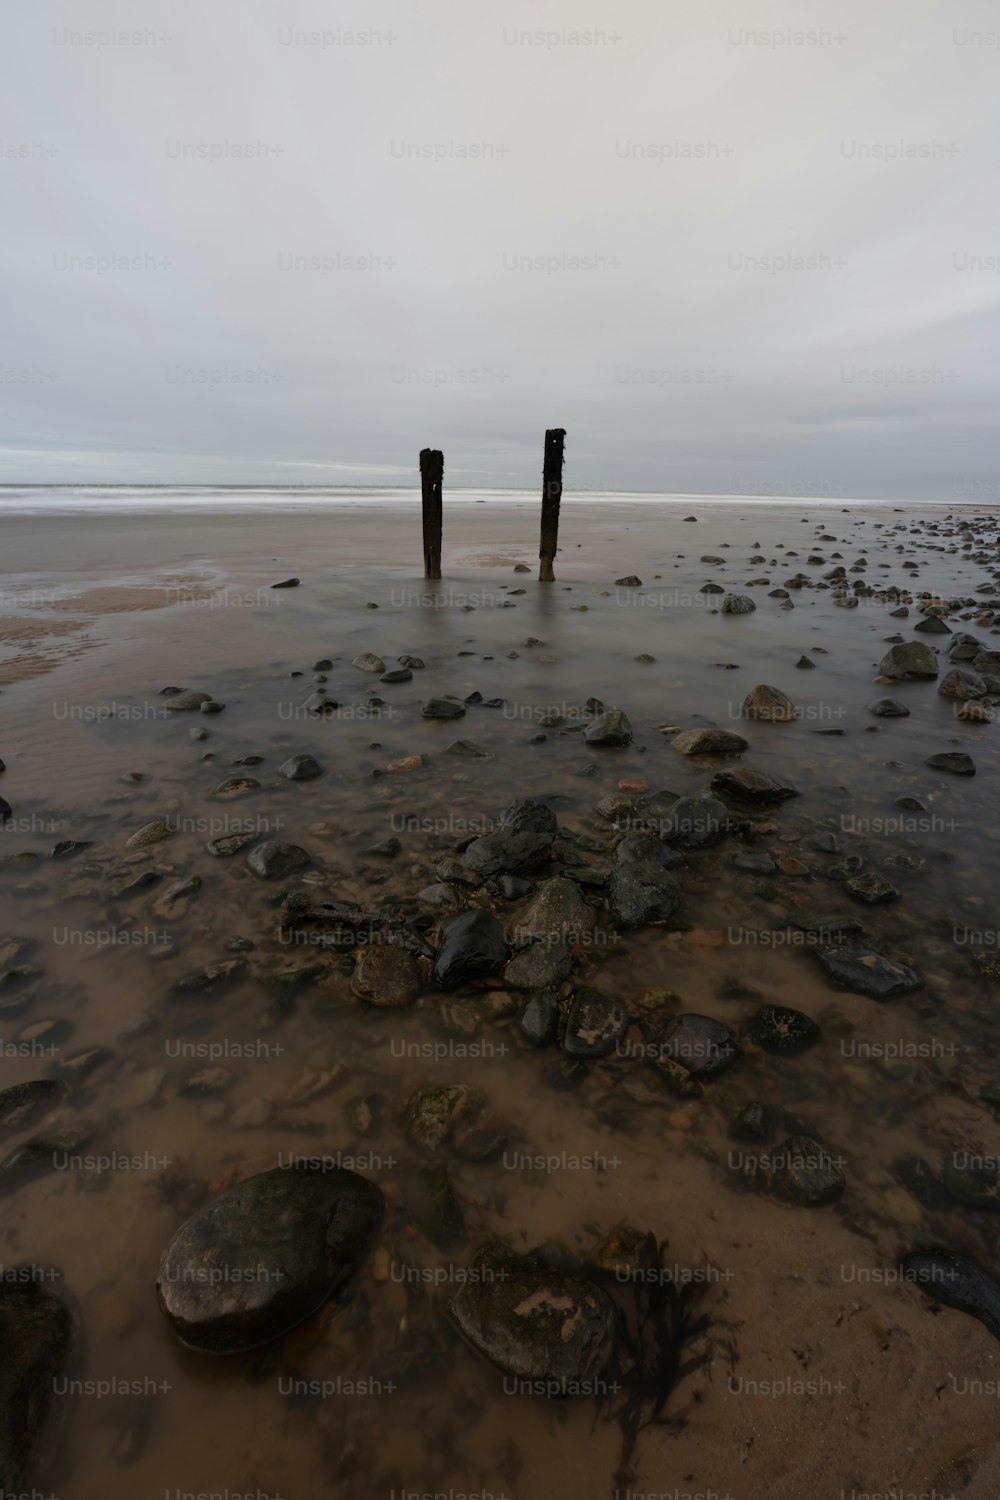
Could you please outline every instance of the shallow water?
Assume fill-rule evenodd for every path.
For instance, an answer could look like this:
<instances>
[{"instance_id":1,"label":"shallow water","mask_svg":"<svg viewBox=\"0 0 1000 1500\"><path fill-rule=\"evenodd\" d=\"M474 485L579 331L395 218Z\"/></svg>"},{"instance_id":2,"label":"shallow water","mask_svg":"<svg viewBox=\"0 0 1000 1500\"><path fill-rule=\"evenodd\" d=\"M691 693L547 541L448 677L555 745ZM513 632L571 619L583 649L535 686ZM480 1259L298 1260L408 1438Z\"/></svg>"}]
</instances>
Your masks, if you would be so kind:
<instances>
[{"instance_id":1,"label":"shallow water","mask_svg":"<svg viewBox=\"0 0 1000 1500\"><path fill-rule=\"evenodd\" d=\"M891 1282L896 1255L918 1242L944 1242L1000 1269L995 1216L956 1204L930 1212L901 1183L899 1159L997 1152L996 1111L981 1095L998 1081L994 986L973 960L996 949L996 725L960 724L932 682L874 684L886 638L917 623L888 617L897 600L837 608L831 589L793 589L789 611L768 590L866 556L869 584L972 598L991 579L992 529L964 550L958 512L921 507L918 522L888 507L566 502L555 586L511 570L535 559L536 502L455 503L447 509L443 584L426 585L403 560L419 556L418 508L402 499L246 507L208 497L202 508L4 512L0 633L3 793L15 811L2 850L40 856L2 872L3 932L36 940L29 961L43 968L29 1011L4 1023L6 1084L44 1075L67 1054L96 1044L114 1050L63 1111L95 1122L87 1153L119 1160L68 1165L8 1195L4 1258L54 1266L86 1329L75 1377L137 1381L136 1394L60 1398L43 1469L56 1495L82 1497L209 1491L352 1497L438 1490L516 1496L625 1493L618 1425L588 1399L561 1403L505 1394L501 1379L450 1333L441 1307L478 1242L496 1233L520 1250L557 1239L584 1256L621 1220L652 1229L699 1287L709 1327L694 1339L663 1424L642 1432L628 1482L636 1493L756 1496L927 1489L950 1460L994 1441L995 1405L958 1389L957 1375L990 1376L996 1346L980 1325ZM769 826L756 847L801 861L803 873L756 876L733 869L734 840L689 858L682 909L666 926L617 932L606 913L576 972L639 1016L646 1006L707 1013L739 1031L764 999L801 1008L822 1026L821 1044L793 1060L752 1050L690 1101L669 1094L639 1057L611 1056L567 1088L557 1049L533 1050L489 1010L490 991L424 992L412 1009L376 1011L352 997L349 956L288 994L275 988L276 966L314 961L316 949L279 940L274 887L204 850L206 839L243 829L304 846L313 864L289 886L412 912L437 863L518 795L549 799L584 862L604 873L614 832L595 806L623 780L686 794L707 789L714 767L679 756L664 727L737 727L749 742L742 764L792 780L802 795L756 819ZM347 1294L268 1352L220 1362L183 1350L160 1315L153 1290L159 1256L178 1224L220 1187L293 1154L344 1154L381 1185L391 1205L381 1243ZM447 1079L479 1087L510 1149L490 1164L448 1161L466 1219L466 1242L445 1254L412 1221L406 1193L415 1158L397 1115L413 1087ZM833 1208L791 1208L743 1188L730 1120L754 1098L843 1158L848 1189ZM924 988L888 1005L830 989L793 922L834 913L859 917L872 947L915 966ZM251 939L251 978L209 1001L167 999L177 976L223 957L232 938ZM893 880L901 900L861 907L825 871L848 853ZM593 749L581 737L590 696L626 709L636 734L629 749ZM745 721L739 705L759 681L784 689L800 710L788 725ZM73 1023L58 1053L11 1054L17 1028L44 1015ZM359 651L424 658L410 683L385 686L350 665ZM422 719L423 700L476 693L505 700L448 723ZM346 1099L376 1093L388 1099L382 1128L360 1139L343 1118ZM215 717L167 710L163 686L209 691L227 707ZM186 1077L211 1064L234 1075L218 1099L179 1094ZM700 589L708 579L755 598L756 613L726 617ZM192 874L204 882L181 917L156 914L163 888ZM317 659L329 657L325 689L342 707L323 719L304 711ZM124 848L132 831L161 816L177 830L151 854ZM974 779L931 771L925 757L954 748L975 756ZM319 780L289 784L275 769L305 751L325 767ZM149 891L116 900L111 887L148 868L165 877ZM909 719L873 719L866 705L887 694L906 701ZM229 801L214 789L247 769L261 787ZM306 1070L329 1075L305 1104L292 1092ZM816 1390L764 1395L752 1382L815 1382ZM47 857L57 838L92 841L67 861ZM390 862L364 852L394 834L404 847ZM285 1394L292 1379L329 1381L320 1395ZM450 755L455 740L472 740L490 759ZM996 627L951 620L991 646ZM423 1282L397 1280L405 1261L429 1268ZM812 848L819 831L837 835L837 857ZM928 812L900 814L899 795L920 796ZM389 773L387 765L416 754L420 768ZM735 979L761 997L728 998Z\"/></svg>"}]
</instances>

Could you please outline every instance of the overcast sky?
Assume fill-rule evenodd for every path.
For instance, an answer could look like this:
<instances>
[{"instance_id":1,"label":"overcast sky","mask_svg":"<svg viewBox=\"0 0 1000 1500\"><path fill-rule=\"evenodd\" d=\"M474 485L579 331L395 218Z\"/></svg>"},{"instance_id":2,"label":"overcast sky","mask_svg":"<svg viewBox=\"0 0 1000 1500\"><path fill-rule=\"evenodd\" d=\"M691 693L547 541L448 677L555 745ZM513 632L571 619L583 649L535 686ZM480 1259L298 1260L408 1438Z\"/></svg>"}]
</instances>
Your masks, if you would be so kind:
<instances>
[{"instance_id":1,"label":"overcast sky","mask_svg":"<svg viewBox=\"0 0 1000 1500\"><path fill-rule=\"evenodd\" d=\"M602 7L587 0L338 0L5 0L0 11L0 190L3 204L0 482L414 483L419 448L441 446L452 485L535 485L546 425L567 427L567 487L717 492L989 501L1000 497L997 306L1000 295L1000 11L985 0L620 0Z\"/></svg>"}]
</instances>

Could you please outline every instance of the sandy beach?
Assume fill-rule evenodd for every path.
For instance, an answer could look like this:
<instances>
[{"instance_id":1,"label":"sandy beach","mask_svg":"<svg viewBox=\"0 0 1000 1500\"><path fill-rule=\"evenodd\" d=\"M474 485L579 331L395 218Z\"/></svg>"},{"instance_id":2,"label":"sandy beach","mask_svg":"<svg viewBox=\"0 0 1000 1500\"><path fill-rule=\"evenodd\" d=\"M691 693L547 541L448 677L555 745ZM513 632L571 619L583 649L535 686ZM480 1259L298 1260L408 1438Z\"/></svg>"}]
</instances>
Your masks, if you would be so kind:
<instances>
[{"instance_id":1,"label":"sandy beach","mask_svg":"<svg viewBox=\"0 0 1000 1500\"><path fill-rule=\"evenodd\" d=\"M374 1493L754 1497L995 1494L996 1341L984 1324L900 1280L900 1255L937 1245L998 1273L995 852L996 684L953 697L938 691L951 668L977 675L974 653L948 659L957 634L974 637L982 664L996 647L997 524L974 509L680 500L565 498L554 585L537 582L537 499L457 495L446 507L442 583L419 576L419 506L409 497L205 497L195 506L21 493L1 516L0 667L3 943L0 986L7 1086L47 1077L66 1084L50 1113L8 1132L3 1266L48 1266L86 1331L37 1465L38 1479L77 1499L160 1492L167 1453L179 1489L368 1496ZM255 1352L215 1360L180 1344L156 1300L159 1258L180 1225L231 1185L298 1155L333 1159L378 1184L387 1208L377 1239L346 1288L284 1337ZM668 1288L676 1356L658 1402L636 1387L635 1348L595 1392L554 1401L519 1391L457 1331L446 1310L482 1245L494 1239L633 1293L635 1269L607 1274L624 1226L656 1241L656 1285ZM533 865L480 877L462 860L516 798L540 801L559 828ZM506 961L451 988L434 981L449 918L470 908L493 915L511 944ZM871 951L917 982L890 999L834 985L816 950ZM620 844L650 832L669 868L670 907L635 914ZM427 1089L462 1085L476 1097L476 1129L428 1148L413 1115ZM363 963L388 917L410 924L406 997L372 988ZM578 914L562 968L539 987L511 967L544 960L539 895ZM322 942L289 919L296 903L357 902L369 940ZM627 1027L601 1056L572 1053L574 996L599 995ZM783 1192L767 1161L801 1139L818 1143L837 1183ZM671 806L721 795L729 822L701 844L670 832ZM695 1016L715 1051L711 1068L663 1050L679 1016ZM937 651L935 677L880 676L893 642ZM760 1015L770 1005L815 1022L801 1049L774 1044ZM303 850L308 862L261 880L246 856L271 843ZM763 683L791 700L785 721L747 717L746 696ZM708 728L743 737L728 753L682 753L677 737ZM625 743L603 743L594 728L620 709ZM741 796L737 770L768 778L763 801ZM969 755L974 775L926 764L932 755ZM205 694L219 712L172 710L183 694ZM284 769L298 755L317 763L301 780ZM938 634L915 631L930 611L947 622ZM908 712L872 714L886 697Z\"/></svg>"}]
</instances>

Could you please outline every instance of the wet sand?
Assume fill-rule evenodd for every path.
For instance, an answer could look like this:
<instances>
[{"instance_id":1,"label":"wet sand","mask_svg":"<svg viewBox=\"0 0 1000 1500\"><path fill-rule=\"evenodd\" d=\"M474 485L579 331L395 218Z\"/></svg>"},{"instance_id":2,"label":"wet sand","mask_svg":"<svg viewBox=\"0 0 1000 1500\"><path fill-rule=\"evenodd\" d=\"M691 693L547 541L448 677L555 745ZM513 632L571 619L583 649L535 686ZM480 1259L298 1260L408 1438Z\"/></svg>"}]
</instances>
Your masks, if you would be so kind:
<instances>
[{"instance_id":1,"label":"wet sand","mask_svg":"<svg viewBox=\"0 0 1000 1500\"><path fill-rule=\"evenodd\" d=\"M956 1203L928 1209L900 1178L900 1160L997 1151L995 982L976 960L993 956L997 725L960 723L933 682L874 683L888 636L948 644L888 615L904 591L980 600L948 618L993 648L988 609L995 534L970 511L754 504L565 502L555 586L512 570L536 563L537 501L479 505L472 498L447 505L443 584L417 577L419 510L403 500L213 510L0 514L5 573L0 608L1 792L14 811L3 840L2 883L3 932L33 940L30 1006L2 1034L45 1016L72 1023L55 1060L94 1045L113 1052L74 1092L65 1114L94 1121L92 1152L136 1157L139 1168L58 1170L9 1194L3 1260L53 1265L87 1332L75 1375L140 1381L139 1395L65 1397L41 1470L57 1495L91 1497L209 1491L366 1496L428 1490L506 1494L773 1496L990 1492L998 1345L982 1325L894 1279L896 1257L916 1244L947 1244L1000 1271L995 1215ZM753 1048L691 1100L664 1091L642 1061L607 1057L567 1088L557 1048L531 1049L490 989L423 993L407 1010L374 1010L351 994L351 958L332 959L287 990L277 971L316 958L279 942L273 888L205 850L206 839L244 830L302 845L313 858L294 888L409 908L465 834L488 826L515 795L546 798L584 865L606 872L615 829L595 808L622 783L688 795L707 789L715 766L678 755L671 732L709 725L737 730L750 742L741 764L792 780L802 795L767 812L758 844L785 865L766 877L733 868L734 841L689 856L680 913L665 925L615 931L577 953L577 977L620 999L636 1022L648 1009L706 1013L739 1032L764 1001L796 1007L820 1024L821 1043L794 1059ZM661 1423L644 1429L625 1480L617 1422L587 1399L557 1403L504 1394L500 1376L450 1333L441 1307L478 1242L495 1233L521 1251L555 1239L584 1257L621 1221L655 1232L708 1323L688 1344ZM391 1205L381 1240L347 1295L264 1354L217 1362L182 1349L155 1304L158 1257L180 1221L225 1184L273 1166L288 1151L351 1153ZM466 1219L465 1243L443 1254L412 1219L406 1191L415 1160L397 1113L416 1086L458 1080L481 1089L511 1148L500 1161L447 1163ZM730 1122L748 1101L763 1100L777 1121L770 1146L800 1126L843 1159L847 1188L836 1205L794 1208L743 1188ZM860 918L872 947L917 969L923 989L885 1004L830 988L793 923L836 912ZM170 1002L177 976L223 957L232 938L250 939L250 976L215 1000ZM789 610L769 593L800 571L817 583L839 555L874 588L898 593L842 609L830 588L791 589ZM894 882L901 899L871 908L851 901L826 871L851 853ZM589 697L626 709L636 735L627 749L590 748L581 737ZM787 725L741 718L743 696L761 681L785 690L800 710ZM359 652L423 658L410 683L386 685L350 665ZM387 1098L381 1129L362 1139L344 1120L346 1099L376 1093ZM430 696L503 698L449 723L420 717ZM227 706L218 716L170 712L162 687L207 691ZM372 1383L379 1389L292 1399L281 1392L289 1378ZM248 754L260 787L230 801L214 790ZM53 1057L4 1055L7 1085L49 1073ZM974 779L932 771L926 756L959 748L975 757ZM321 658L337 712L319 719L304 709ZM220 1095L188 1095L185 1080L210 1064L232 1073ZM275 769L292 753L314 754L325 774L290 784ZM195 874L203 881L181 912L156 912L165 887ZM151 852L124 847L133 831L159 817L176 830ZM755 598L754 614L723 616L704 582ZM597 1159L597 1167L511 1168L522 1155ZM906 701L909 718L873 719L867 705L888 694ZM405 1259L440 1271L440 1285L395 1280ZM147 891L116 899L111 890L146 869L163 877ZM393 835L403 847L391 862L364 852ZM72 859L50 858L54 841L89 840ZM920 797L926 812L901 817L898 796ZM487 752L474 760L448 752L460 738ZM823 831L836 836L837 856L813 847Z\"/></svg>"}]
</instances>

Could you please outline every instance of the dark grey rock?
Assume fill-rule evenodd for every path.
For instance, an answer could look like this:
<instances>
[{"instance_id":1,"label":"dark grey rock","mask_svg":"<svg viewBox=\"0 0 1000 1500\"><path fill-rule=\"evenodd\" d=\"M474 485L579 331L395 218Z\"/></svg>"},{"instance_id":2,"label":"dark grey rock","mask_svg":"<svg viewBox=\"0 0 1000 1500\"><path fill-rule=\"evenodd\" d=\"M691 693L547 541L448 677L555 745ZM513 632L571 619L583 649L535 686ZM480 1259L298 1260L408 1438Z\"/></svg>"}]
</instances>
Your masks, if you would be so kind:
<instances>
[{"instance_id":1,"label":"dark grey rock","mask_svg":"<svg viewBox=\"0 0 1000 1500\"><path fill-rule=\"evenodd\" d=\"M614 1305L607 1293L595 1283L527 1256L518 1255L503 1246L495 1244L482 1247L475 1256L471 1274L451 1300L448 1311L452 1321L470 1345L505 1376L532 1382L532 1391L553 1396L570 1396L587 1389L608 1365L614 1352L617 1317Z\"/></svg>"},{"instance_id":2,"label":"dark grey rock","mask_svg":"<svg viewBox=\"0 0 1000 1500\"><path fill-rule=\"evenodd\" d=\"M375 1184L320 1157L262 1173L234 1185L186 1222L175 1235L162 1257L156 1286L161 1307L180 1339L192 1348L215 1354L241 1353L274 1340L317 1310L354 1272L366 1254L382 1221L383 1196Z\"/></svg>"},{"instance_id":3,"label":"dark grey rock","mask_svg":"<svg viewBox=\"0 0 1000 1500\"><path fill-rule=\"evenodd\" d=\"M434 980L441 988L450 989L470 981L495 975L507 960L510 950L503 927L493 914L478 907L471 907L443 920L441 924L441 941L433 971Z\"/></svg>"}]
</instances>

